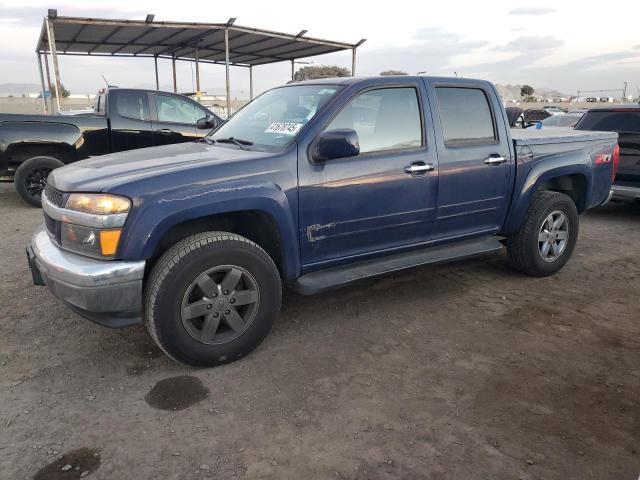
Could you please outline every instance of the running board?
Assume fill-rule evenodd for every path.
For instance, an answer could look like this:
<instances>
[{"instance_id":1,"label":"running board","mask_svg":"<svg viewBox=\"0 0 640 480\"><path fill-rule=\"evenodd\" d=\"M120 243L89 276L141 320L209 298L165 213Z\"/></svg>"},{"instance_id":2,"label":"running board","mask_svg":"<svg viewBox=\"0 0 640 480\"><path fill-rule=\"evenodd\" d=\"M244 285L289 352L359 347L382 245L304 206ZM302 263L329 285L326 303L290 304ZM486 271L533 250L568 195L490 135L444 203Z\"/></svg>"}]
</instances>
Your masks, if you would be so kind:
<instances>
[{"instance_id":1,"label":"running board","mask_svg":"<svg viewBox=\"0 0 640 480\"><path fill-rule=\"evenodd\" d=\"M466 240L450 244L431 247L419 250L396 254L308 273L298 278L292 288L297 292L305 295L317 293L328 289L343 286L359 280L422 265L442 263L471 257L499 250L504 247L496 237L484 237L479 239Z\"/></svg>"}]
</instances>

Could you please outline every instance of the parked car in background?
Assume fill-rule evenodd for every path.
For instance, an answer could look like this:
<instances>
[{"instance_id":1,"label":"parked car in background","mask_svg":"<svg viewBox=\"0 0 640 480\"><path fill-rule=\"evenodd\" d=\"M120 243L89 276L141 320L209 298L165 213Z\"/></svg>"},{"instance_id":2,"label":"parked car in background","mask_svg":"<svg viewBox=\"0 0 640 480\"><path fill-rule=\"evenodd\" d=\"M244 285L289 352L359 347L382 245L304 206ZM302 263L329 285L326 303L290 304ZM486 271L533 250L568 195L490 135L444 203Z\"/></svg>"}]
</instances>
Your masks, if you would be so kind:
<instances>
[{"instance_id":1,"label":"parked car in background","mask_svg":"<svg viewBox=\"0 0 640 480\"><path fill-rule=\"evenodd\" d=\"M573 128L583 115L584 114L578 113L566 113L568 114L557 115L553 115L541 121L542 127L554 127Z\"/></svg>"},{"instance_id":2,"label":"parked car in background","mask_svg":"<svg viewBox=\"0 0 640 480\"><path fill-rule=\"evenodd\" d=\"M222 120L213 113L189 98L166 92L109 87L99 91L93 113L89 114L44 116L40 115L0 114L0 181L13 181L18 194L28 203L34 206L40 206L41 194L51 170L82 159L103 154L146 147L184 142L203 137L221 124Z\"/></svg>"},{"instance_id":3,"label":"parked car in background","mask_svg":"<svg viewBox=\"0 0 640 480\"><path fill-rule=\"evenodd\" d=\"M551 116L553 114L543 109L530 109L524 110L519 107L506 107L505 110L507 114L508 123L511 128L528 128L540 121Z\"/></svg>"},{"instance_id":4,"label":"parked car in background","mask_svg":"<svg viewBox=\"0 0 640 480\"><path fill-rule=\"evenodd\" d=\"M578 130L588 130L611 131L618 133L619 137L618 141L620 157L620 162L613 188L614 193L613 199L623 201L640 202L640 105L620 105L613 107L594 108L587 111L575 127Z\"/></svg>"},{"instance_id":5,"label":"parked car in background","mask_svg":"<svg viewBox=\"0 0 640 480\"><path fill-rule=\"evenodd\" d=\"M35 234L27 253L35 284L45 284L77 313L105 326L120 327L146 323L153 340L172 358L191 365L210 366L235 360L249 353L264 339L279 314L283 282L307 295L369 277L421 265L459 259L499 250L506 244L512 267L532 276L548 276L560 270L570 258L579 233L579 214L608 200L615 162L599 162L602 157L612 158L618 134L607 132L509 130L497 90L488 82L468 78L399 77L348 78L296 82L262 93L202 142L117 153L53 170L42 199L45 223Z\"/></svg>"},{"instance_id":6,"label":"parked car in background","mask_svg":"<svg viewBox=\"0 0 640 480\"><path fill-rule=\"evenodd\" d=\"M567 113L567 110L557 106L543 106L542 109L553 115L562 115Z\"/></svg>"}]
</instances>

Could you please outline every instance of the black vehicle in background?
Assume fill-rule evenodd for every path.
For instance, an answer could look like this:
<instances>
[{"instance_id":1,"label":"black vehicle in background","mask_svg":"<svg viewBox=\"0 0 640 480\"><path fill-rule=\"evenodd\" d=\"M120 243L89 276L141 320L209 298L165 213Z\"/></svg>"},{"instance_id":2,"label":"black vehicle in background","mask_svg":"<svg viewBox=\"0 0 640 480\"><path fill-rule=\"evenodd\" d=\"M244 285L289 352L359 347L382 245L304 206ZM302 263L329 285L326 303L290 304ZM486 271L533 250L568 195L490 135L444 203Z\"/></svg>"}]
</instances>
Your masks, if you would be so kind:
<instances>
[{"instance_id":1,"label":"black vehicle in background","mask_svg":"<svg viewBox=\"0 0 640 480\"><path fill-rule=\"evenodd\" d=\"M640 202L640 104L635 104L589 109L577 124L575 129L582 130L613 131L619 134L618 144L619 148L619 164L614 183L612 187L614 193L613 200Z\"/></svg>"},{"instance_id":2,"label":"black vehicle in background","mask_svg":"<svg viewBox=\"0 0 640 480\"><path fill-rule=\"evenodd\" d=\"M49 174L54 169L72 162L94 156L146 147L191 141L206 135L222 123L221 119L204 107L187 97L167 92L109 87L99 91L92 115L65 116L58 115L48 116L38 115L0 114L0 181L13 181L20 196L31 205L40 206L41 194Z\"/></svg>"},{"instance_id":3,"label":"black vehicle in background","mask_svg":"<svg viewBox=\"0 0 640 480\"><path fill-rule=\"evenodd\" d=\"M506 107L505 109L509 123L510 128L527 128L535 124L535 123L551 116L552 114L543 109L530 109L524 110L519 107Z\"/></svg>"}]
</instances>

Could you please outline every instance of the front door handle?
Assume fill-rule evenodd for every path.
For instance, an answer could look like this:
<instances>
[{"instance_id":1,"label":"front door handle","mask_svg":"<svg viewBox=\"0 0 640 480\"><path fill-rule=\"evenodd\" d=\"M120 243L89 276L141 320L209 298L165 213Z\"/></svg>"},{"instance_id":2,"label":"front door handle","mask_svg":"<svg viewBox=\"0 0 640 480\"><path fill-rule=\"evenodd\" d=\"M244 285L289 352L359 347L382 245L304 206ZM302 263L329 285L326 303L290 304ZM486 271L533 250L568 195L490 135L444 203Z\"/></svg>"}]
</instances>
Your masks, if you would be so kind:
<instances>
[{"instance_id":1,"label":"front door handle","mask_svg":"<svg viewBox=\"0 0 640 480\"><path fill-rule=\"evenodd\" d=\"M497 154L493 154L484 160L484 163L488 165L498 165L503 163L507 160L506 158L502 156Z\"/></svg>"},{"instance_id":2,"label":"front door handle","mask_svg":"<svg viewBox=\"0 0 640 480\"><path fill-rule=\"evenodd\" d=\"M431 171L435 170L434 165L423 162L415 162L405 168L405 173L409 174L414 175L422 174Z\"/></svg>"},{"instance_id":3,"label":"front door handle","mask_svg":"<svg viewBox=\"0 0 640 480\"><path fill-rule=\"evenodd\" d=\"M166 134L172 134L177 133L170 129L168 129L164 128L159 130L159 133Z\"/></svg>"}]
</instances>

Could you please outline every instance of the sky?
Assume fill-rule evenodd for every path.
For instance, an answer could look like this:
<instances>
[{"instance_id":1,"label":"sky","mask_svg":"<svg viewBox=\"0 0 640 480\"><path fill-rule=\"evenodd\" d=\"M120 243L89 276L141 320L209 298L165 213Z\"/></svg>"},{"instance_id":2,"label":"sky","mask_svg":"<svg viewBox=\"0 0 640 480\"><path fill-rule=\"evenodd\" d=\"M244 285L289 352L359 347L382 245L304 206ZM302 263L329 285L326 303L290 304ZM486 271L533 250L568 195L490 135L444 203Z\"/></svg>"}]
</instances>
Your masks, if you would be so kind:
<instances>
[{"instance_id":1,"label":"sky","mask_svg":"<svg viewBox=\"0 0 640 480\"><path fill-rule=\"evenodd\" d=\"M47 8L57 8L59 15L91 17L143 19L147 13L154 13L156 20L222 23L235 16L236 24L291 33L306 29L309 36L353 43L363 38L368 39L358 50L357 75L376 75L383 70L396 69L413 74L425 71L429 74L481 78L500 84L529 84L537 88L549 88L568 94L589 90L620 89L628 82L627 93L637 96L640 85L640 36L636 35L640 3L627 0L607 0L606 5L576 0L524 2L519 0L501 1L458 0L437 2L397 0L392 2L328 0L317 2L275 2L234 0L226 2L138 0L134 1L113 0L53 3L34 0L0 0L0 83L40 83L34 49ZM104 85L102 74L113 84L123 87L152 87L154 83L153 59L109 59L60 56L62 83L73 93L92 93ZM290 63L254 67L254 88L256 93L289 81ZM224 66L202 65L200 72L202 90L223 92L224 87ZM232 95L239 98L248 96L248 69L237 67L231 69ZM305 59L316 63L351 67L350 51ZM195 90L191 63L179 61L178 82L180 91ZM159 60L161 88L171 89L171 61ZM621 92L612 92L611 96L620 97Z\"/></svg>"}]
</instances>

